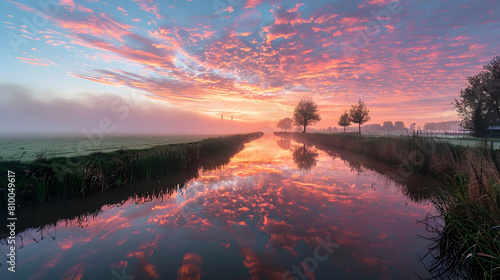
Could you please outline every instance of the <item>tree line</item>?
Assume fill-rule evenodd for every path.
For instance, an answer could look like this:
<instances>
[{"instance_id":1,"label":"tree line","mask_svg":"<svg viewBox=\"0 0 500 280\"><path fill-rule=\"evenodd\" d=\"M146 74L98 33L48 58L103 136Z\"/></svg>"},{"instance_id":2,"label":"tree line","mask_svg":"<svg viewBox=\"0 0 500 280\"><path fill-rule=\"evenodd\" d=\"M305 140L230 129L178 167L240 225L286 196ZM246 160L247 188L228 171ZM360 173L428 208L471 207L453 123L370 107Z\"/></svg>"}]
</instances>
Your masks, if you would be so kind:
<instances>
[{"instance_id":1,"label":"tree line","mask_svg":"<svg viewBox=\"0 0 500 280\"><path fill-rule=\"evenodd\" d=\"M294 125L303 127L303 133L305 133L307 127L321 120L317 104L311 99L302 98L298 105L294 109L293 119L287 118L282 119L278 122L277 126L286 132L289 129ZM360 99L357 104L352 105L349 112L345 111L340 117L338 124L344 127L344 133L345 131L345 127L351 125L351 123L355 123L359 125L359 133L361 133L361 125L367 122L371 119L369 115L369 111L364 103Z\"/></svg>"},{"instance_id":2,"label":"tree line","mask_svg":"<svg viewBox=\"0 0 500 280\"><path fill-rule=\"evenodd\" d=\"M483 71L476 75L467 78L467 83L466 88L460 91L460 98L455 100L453 104L461 120L460 125L463 129L471 131L471 133L477 136L483 136L493 127L500 126L500 55L492 59L489 63L483 66ZM303 98L294 109L293 118L284 118L278 122L278 127L286 131L294 125L303 127L303 133L305 133L307 127L320 121L321 118L318 112L318 107L316 103L310 99ZM345 129L352 124L358 124L358 132L361 133L361 125L369 121L370 119L369 111L365 104L360 99L357 104L351 105L350 109L341 114L337 123ZM389 131L394 130L400 130L406 127L403 122L384 122L383 127ZM452 122L445 122L441 123L428 123L424 129L429 130L442 130L442 126L449 126Z\"/></svg>"}]
</instances>

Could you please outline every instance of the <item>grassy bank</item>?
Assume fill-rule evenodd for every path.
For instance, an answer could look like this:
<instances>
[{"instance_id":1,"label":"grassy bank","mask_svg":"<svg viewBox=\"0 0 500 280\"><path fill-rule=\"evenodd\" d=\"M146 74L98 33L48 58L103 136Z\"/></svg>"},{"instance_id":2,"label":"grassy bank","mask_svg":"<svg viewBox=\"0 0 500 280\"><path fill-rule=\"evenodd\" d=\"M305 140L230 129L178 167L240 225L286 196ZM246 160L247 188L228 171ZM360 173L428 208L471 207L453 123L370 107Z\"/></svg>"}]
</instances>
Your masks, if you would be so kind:
<instances>
[{"instance_id":1,"label":"grassy bank","mask_svg":"<svg viewBox=\"0 0 500 280\"><path fill-rule=\"evenodd\" d=\"M15 193L17 206L43 203L47 201L61 200L83 196L89 193L100 192L127 184L141 178L151 179L184 171L189 168L201 166L205 169L212 166L210 157L227 160L227 157L217 157L213 155L230 154L242 148L245 143L261 137L262 133L246 134L204 139L198 142L182 144L172 144L141 150L123 150L107 153L97 153L76 157L63 157L50 159L40 158L32 162L9 161L0 163L0 174L7 174L8 170L16 172ZM5 208L7 204L8 186L7 175L0 177L0 208Z\"/></svg>"},{"instance_id":2,"label":"grassy bank","mask_svg":"<svg viewBox=\"0 0 500 280\"><path fill-rule=\"evenodd\" d=\"M299 142L305 142L333 149L341 149L365 155L384 162L398 165L398 175L403 179L413 173L417 172L434 176L446 182L449 187L442 193L436 194L435 204L441 215L433 220L444 219L444 225L436 227L439 235L436 240L438 253L433 256L437 259L431 268L431 272L435 273L440 277L449 277L448 273L455 271L458 275L465 270L466 277L472 276L479 279L497 279L500 275L500 150L492 148L485 143L476 147L468 147L453 145L447 142L435 141L431 138L406 136L396 137L368 137L357 134L337 134L329 135L325 134L275 133L281 137L289 137Z\"/></svg>"}]
</instances>

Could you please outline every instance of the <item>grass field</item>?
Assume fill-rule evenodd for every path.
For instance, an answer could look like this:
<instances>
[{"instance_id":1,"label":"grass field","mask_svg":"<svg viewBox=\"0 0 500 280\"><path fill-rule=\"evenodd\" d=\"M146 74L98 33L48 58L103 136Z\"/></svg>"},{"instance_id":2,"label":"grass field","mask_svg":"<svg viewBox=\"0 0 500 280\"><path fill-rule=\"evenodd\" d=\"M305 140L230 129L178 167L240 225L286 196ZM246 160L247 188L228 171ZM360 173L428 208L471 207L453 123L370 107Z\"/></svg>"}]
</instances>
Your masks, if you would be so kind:
<instances>
[{"instance_id":1,"label":"grass field","mask_svg":"<svg viewBox=\"0 0 500 280\"><path fill-rule=\"evenodd\" d=\"M195 142L216 135L166 135L162 136L111 136L103 137L102 140L83 137L0 137L0 161L14 161L29 162L35 160L37 156L44 157L48 159L58 157L70 157L86 155L97 152L110 152L122 149L144 149L156 146L169 144Z\"/></svg>"},{"instance_id":2,"label":"grass field","mask_svg":"<svg viewBox=\"0 0 500 280\"><path fill-rule=\"evenodd\" d=\"M463 139L437 138L436 141L446 141L454 145L467 146L472 147L476 147L482 145L483 145L484 140L479 138L470 138L472 139L467 138ZM491 146L495 149L500 149L500 139L488 139L488 144L494 146Z\"/></svg>"}]
</instances>

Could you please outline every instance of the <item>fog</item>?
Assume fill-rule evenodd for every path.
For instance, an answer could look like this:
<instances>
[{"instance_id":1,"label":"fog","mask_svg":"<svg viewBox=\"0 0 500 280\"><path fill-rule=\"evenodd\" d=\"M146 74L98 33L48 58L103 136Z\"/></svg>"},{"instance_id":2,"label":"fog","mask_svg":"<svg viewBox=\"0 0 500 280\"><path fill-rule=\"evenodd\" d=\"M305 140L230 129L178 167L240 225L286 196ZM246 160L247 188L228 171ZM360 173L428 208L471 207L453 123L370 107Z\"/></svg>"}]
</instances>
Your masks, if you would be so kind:
<instances>
[{"instance_id":1,"label":"fog","mask_svg":"<svg viewBox=\"0 0 500 280\"><path fill-rule=\"evenodd\" d=\"M229 115L223 120L219 117L205 116L186 109L174 107L165 102L143 97L129 97L106 93L82 93L77 97L70 98L54 97L47 99L40 93L36 93L23 86L0 84L0 135L4 136L37 135L80 135L99 130L104 134L117 135L142 135L181 134L223 134L255 131L265 126L261 124L251 124L237 120L231 121Z\"/></svg>"}]
</instances>

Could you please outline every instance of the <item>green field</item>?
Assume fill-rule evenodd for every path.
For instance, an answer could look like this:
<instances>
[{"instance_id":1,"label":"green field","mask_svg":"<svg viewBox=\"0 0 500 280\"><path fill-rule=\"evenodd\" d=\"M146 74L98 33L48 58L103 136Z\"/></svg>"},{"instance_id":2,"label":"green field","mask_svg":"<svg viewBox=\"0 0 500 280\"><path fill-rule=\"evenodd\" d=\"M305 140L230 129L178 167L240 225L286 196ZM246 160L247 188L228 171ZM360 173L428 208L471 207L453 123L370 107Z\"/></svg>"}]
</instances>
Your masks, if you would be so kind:
<instances>
[{"instance_id":1,"label":"green field","mask_svg":"<svg viewBox=\"0 0 500 280\"><path fill-rule=\"evenodd\" d=\"M435 138L436 141L447 141L453 145L457 145L473 147L481 145L484 141L483 139L475 138L470 139L464 138L466 139L453 139L447 138L449 139L439 138ZM499 149L500 147L500 141L497 137L496 139L488 139L488 145L490 145L490 143L493 143L493 148L495 149Z\"/></svg>"},{"instance_id":2,"label":"green field","mask_svg":"<svg viewBox=\"0 0 500 280\"><path fill-rule=\"evenodd\" d=\"M101 140L82 137L0 137L0 161L9 161L18 160L22 162L29 162L35 160L37 155L46 157L47 159L57 157L71 157L85 155L96 152L109 152L121 149L144 149L160 145L180 143L185 143L198 141L216 135L165 135L163 136L113 136L105 137Z\"/></svg>"}]
</instances>

